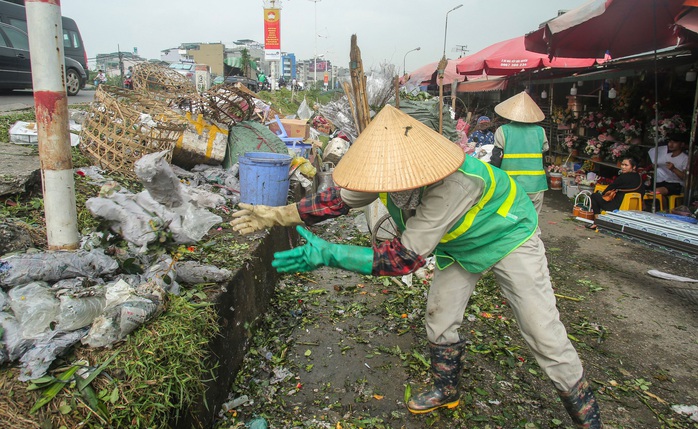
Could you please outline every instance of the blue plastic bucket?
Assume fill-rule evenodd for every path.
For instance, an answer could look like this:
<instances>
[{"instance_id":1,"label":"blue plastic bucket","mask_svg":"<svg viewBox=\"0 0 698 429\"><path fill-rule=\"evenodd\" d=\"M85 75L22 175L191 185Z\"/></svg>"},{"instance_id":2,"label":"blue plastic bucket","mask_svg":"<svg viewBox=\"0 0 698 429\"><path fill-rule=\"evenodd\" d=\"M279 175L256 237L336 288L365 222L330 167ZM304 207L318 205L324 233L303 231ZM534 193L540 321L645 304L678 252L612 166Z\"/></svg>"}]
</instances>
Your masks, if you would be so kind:
<instances>
[{"instance_id":1,"label":"blue plastic bucket","mask_svg":"<svg viewBox=\"0 0 698 429\"><path fill-rule=\"evenodd\" d=\"M272 206L286 206L290 182L289 177L289 169L292 158L288 155L283 154L260 152L248 152L239 158L240 196L240 201L244 203Z\"/></svg>"}]
</instances>

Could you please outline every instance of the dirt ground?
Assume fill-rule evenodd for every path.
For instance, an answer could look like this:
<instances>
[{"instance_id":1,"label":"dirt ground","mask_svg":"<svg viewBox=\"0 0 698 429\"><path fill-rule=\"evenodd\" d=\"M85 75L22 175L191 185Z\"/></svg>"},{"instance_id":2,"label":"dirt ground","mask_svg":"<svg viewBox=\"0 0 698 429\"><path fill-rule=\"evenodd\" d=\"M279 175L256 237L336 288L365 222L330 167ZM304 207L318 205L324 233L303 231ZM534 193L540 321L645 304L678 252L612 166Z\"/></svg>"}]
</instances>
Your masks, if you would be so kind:
<instances>
[{"instance_id":1,"label":"dirt ground","mask_svg":"<svg viewBox=\"0 0 698 429\"><path fill-rule=\"evenodd\" d=\"M403 405L410 389L419 389L428 378L423 315L427 282L417 280L409 287L387 278L377 279L325 268L313 273L284 277L273 311L253 337L251 351L230 398L248 397L248 402L234 405L217 427L238 427L254 418L264 418L271 428L565 428L572 426L551 384L531 357L491 276L485 276L468 306L463 332L470 341L461 383L462 399L459 408L413 417ZM698 422L671 409L671 405L698 406L698 283L676 283L646 275L650 269L698 279L697 263L599 232L586 229L570 216L572 203L558 191L548 191L540 223L562 320L581 357L600 404L606 428L698 428ZM354 226L362 217L328 221L311 229L334 242L360 242L362 235Z\"/></svg>"}]
</instances>

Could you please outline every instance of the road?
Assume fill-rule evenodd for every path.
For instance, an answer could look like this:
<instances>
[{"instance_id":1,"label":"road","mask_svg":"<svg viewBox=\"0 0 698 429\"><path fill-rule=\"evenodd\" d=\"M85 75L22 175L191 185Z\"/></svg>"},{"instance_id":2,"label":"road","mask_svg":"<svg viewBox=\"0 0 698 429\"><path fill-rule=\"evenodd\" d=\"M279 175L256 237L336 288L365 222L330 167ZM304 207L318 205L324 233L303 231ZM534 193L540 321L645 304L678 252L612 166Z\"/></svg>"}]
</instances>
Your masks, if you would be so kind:
<instances>
[{"instance_id":1,"label":"road","mask_svg":"<svg viewBox=\"0 0 698 429\"><path fill-rule=\"evenodd\" d=\"M29 90L17 90L7 93L0 93L0 112L7 112L16 110L29 109L34 107L34 103L33 92ZM94 90L89 90L85 89L80 91L77 95L68 97L68 104L70 105L88 103L94 100Z\"/></svg>"}]
</instances>

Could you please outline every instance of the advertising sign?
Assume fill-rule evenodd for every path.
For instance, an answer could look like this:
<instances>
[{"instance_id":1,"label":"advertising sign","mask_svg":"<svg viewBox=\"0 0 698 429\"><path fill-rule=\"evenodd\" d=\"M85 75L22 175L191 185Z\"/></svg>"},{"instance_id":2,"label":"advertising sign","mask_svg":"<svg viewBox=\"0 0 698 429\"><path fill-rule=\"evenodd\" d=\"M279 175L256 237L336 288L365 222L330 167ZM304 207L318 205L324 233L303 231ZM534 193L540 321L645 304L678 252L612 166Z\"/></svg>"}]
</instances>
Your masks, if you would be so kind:
<instances>
[{"instance_id":1,"label":"advertising sign","mask_svg":"<svg viewBox=\"0 0 698 429\"><path fill-rule=\"evenodd\" d=\"M264 34L265 60L280 60L281 53L280 46L280 9L274 8L264 9Z\"/></svg>"}]
</instances>

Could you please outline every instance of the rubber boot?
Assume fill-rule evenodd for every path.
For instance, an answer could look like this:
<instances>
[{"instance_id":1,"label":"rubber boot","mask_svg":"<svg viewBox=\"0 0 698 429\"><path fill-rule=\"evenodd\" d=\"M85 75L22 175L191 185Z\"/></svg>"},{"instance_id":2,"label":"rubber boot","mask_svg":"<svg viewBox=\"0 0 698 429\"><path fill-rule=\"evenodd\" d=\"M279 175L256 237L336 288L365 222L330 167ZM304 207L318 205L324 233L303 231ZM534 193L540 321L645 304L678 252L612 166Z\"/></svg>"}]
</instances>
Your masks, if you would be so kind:
<instances>
[{"instance_id":1,"label":"rubber boot","mask_svg":"<svg viewBox=\"0 0 698 429\"><path fill-rule=\"evenodd\" d=\"M419 393L408 401L407 407L411 413L418 414L428 413L441 407L454 408L459 405L460 397L458 386L463 365L463 355L465 347L465 342L448 345L437 345L429 342L429 348L431 359L431 371L433 382L433 386L431 390Z\"/></svg>"},{"instance_id":2,"label":"rubber boot","mask_svg":"<svg viewBox=\"0 0 698 429\"><path fill-rule=\"evenodd\" d=\"M567 392L560 391L559 395L566 410L574 423L576 428L585 429L600 429L604 427L601 421L599 407L591 387L584 376L583 376L571 390Z\"/></svg>"}]
</instances>

